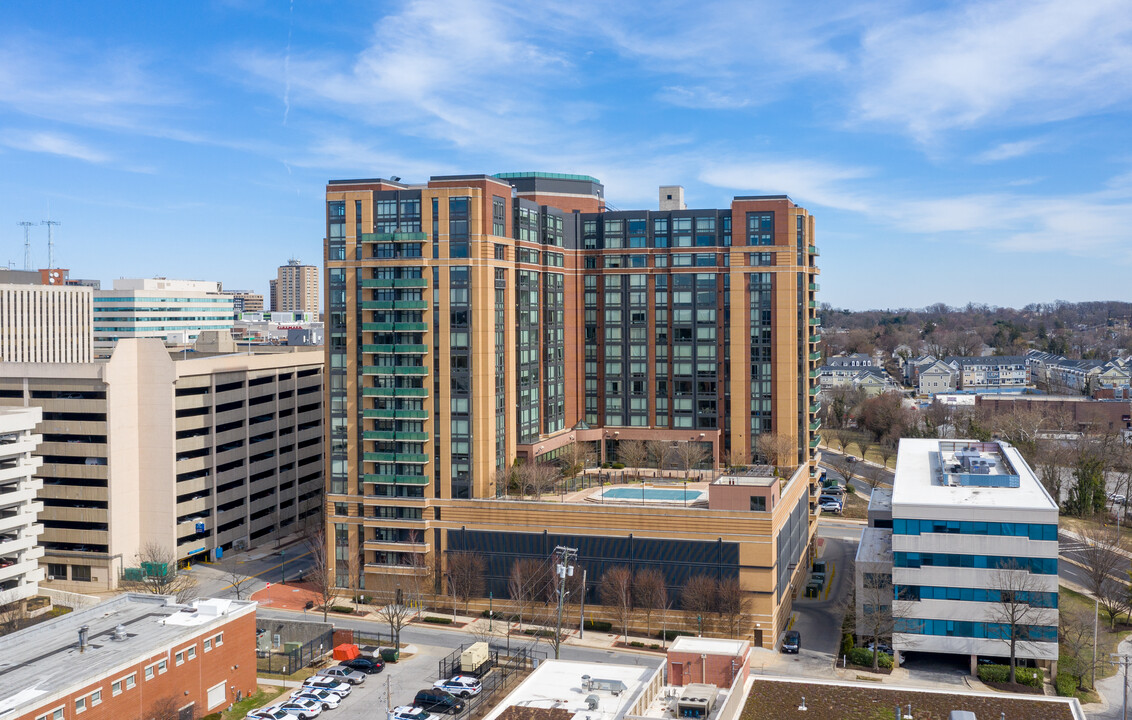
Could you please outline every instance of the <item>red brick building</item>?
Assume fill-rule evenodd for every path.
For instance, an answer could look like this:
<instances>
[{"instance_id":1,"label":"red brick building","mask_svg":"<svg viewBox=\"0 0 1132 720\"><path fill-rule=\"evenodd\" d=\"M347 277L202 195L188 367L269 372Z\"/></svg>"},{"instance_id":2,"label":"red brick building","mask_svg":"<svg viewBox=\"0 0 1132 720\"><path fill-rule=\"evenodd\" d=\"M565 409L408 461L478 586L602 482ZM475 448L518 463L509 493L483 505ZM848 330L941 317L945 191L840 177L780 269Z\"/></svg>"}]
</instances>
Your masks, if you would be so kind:
<instances>
[{"instance_id":1,"label":"red brick building","mask_svg":"<svg viewBox=\"0 0 1132 720\"><path fill-rule=\"evenodd\" d=\"M212 599L181 605L164 596L126 594L0 638L0 719L9 720L146 720L174 712L178 718L193 719L224 709L256 688L255 636L255 602Z\"/></svg>"},{"instance_id":2,"label":"red brick building","mask_svg":"<svg viewBox=\"0 0 1132 720\"><path fill-rule=\"evenodd\" d=\"M749 673L751 654L750 641L681 636L675 639L667 653L668 685L681 686L693 683L704 683L723 689L731 687L736 678L740 677L744 683Z\"/></svg>"}]
</instances>

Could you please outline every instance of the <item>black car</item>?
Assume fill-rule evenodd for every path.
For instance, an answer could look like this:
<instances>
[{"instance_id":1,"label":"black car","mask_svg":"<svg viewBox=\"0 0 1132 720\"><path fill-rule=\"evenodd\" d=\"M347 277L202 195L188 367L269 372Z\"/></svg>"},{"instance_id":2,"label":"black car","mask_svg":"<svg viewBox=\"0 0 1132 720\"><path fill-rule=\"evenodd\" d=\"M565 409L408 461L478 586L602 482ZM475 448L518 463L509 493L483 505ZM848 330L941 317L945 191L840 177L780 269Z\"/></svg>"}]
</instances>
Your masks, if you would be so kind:
<instances>
[{"instance_id":1,"label":"black car","mask_svg":"<svg viewBox=\"0 0 1132 720\"><path fill-rule=\"evenodd\" d=\"M797 654L800 649L800 634L798 631L790 630L785 633L782 642L781 649L783 653L790 653Z\"/></svg>"},{"instance_id":2,"label":"black car","mask_svg":"<svg viewBox=\"0 0 1132 720\"><path fill-rule=\"evenodd\" d=\"M462 711L466 705L464 701L445 691L439 689L432 688L421 690L416 694L413 705L432 712L457 714Z\"/></svg>"},{"instance_id":3,"label":"black car","mask_svg":"<svg viewBox=\"0 0 1132 720\"><path fill-rule=\"evenodd\" d=\"M345 667L368 674L376 674L382 672L385 664L384 661L378 658L371 658L359 657L354 659L340 662L339 665Z\"/></svg>"}]
</instances>

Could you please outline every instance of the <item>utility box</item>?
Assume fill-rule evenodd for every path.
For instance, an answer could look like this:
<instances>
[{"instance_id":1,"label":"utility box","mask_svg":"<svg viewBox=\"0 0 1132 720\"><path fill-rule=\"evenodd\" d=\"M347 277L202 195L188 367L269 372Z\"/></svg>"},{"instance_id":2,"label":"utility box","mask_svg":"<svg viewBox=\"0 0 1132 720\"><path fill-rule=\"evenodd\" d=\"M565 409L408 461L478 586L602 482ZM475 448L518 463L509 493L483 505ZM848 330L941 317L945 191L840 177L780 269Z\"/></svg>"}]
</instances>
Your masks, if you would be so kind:
<instances>
[{"instance_id":1,"label":"utility box","mask_svg":"<svg viewBox=\"0 0 1132 720\"><path fill-rule=\"evenodd\" d=\"M479 675L486 671L490 666L490 652L488 642L476 642L462 652L460 658L460 668L462 673L474 675Z\"/></svg>"}]
</instances>

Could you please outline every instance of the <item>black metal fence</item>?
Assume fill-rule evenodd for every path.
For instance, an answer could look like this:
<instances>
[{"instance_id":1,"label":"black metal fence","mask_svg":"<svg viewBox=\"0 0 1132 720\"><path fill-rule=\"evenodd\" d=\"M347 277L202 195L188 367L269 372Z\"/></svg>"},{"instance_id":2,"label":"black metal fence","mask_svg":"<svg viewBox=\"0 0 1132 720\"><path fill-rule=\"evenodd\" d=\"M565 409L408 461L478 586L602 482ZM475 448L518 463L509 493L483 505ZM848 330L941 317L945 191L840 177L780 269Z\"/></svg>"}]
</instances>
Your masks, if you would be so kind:
<instances>
[{"instance_id":1,"label":"black metal fence","mask_svg":"<svg viewBox=\"0 0 1132 720\"><path fill-rule=\"evenodd\" d=\"M329 630L322 633L298 647L287 648L292 643L284 643L282 648L272 647L257 651L257 668L259 672L287 675L295 672L322 659L333 650L333 630Z\"/></svg>"},{"instance_id":2,"label":"black metal fence","mask_svg":"<svg viewBox=\"0 0 1132 720\"><path fill-rule=\"evenodd\" d=\"M468 720L473 717L481 716L489 709L513 686L529 671L533 669L547 657L547 653L526 648L514 648L508 653L500 647L492 647L490 651L491 666L481 678L482 690L478 695L465 699L465 707L461 712L454 716L454 720ZM465 645L440 661L440 677L444 679L460 673L460 654L469 645Z\"/></svg>"}]
</instances>

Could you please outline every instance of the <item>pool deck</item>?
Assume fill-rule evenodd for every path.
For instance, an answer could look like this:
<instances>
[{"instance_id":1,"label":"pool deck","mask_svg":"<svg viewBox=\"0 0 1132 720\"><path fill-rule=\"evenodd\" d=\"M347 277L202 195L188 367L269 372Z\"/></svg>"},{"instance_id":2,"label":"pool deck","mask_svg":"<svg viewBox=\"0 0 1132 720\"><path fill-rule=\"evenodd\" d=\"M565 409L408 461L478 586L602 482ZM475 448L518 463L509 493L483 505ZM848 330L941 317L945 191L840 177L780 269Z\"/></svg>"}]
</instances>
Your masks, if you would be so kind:
<instances>
[{"instance_id":1,"label":"pool deck","mask_svg":"<svg viewBox=\"0 0 1132 720\"><path fill-rule=\"evenodd\" d=\"M629 483L627 484L608 484L604 486L592 487L564 495L563 501L567 503L601 503L623 505L653 505L667 507L684 507L683 499L666 500L662 499L616 498L601 498L603 491L618 488L641 489L641 483ZM688 507L703 507L707 505L708 482L688 482L687 487L689 495ZM649 482L646 478L645 489L651 488L683 491L685 487L684 482ZM691 500L693 491L697 493L695 501Z\"/></svg>"}]
</instances>

